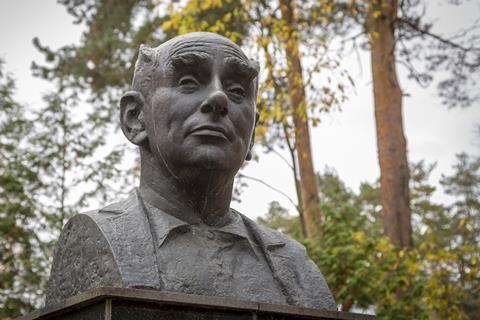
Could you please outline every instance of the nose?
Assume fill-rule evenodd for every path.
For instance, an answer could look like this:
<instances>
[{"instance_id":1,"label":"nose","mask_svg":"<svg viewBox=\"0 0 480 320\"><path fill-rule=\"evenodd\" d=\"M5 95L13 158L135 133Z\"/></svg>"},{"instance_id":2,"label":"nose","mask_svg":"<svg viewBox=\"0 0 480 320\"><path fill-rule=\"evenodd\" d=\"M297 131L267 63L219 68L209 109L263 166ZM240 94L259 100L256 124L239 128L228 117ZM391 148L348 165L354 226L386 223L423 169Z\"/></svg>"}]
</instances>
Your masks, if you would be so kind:
<instances>
[{"instance_id":1,"label":"nose","mask_svg":"<svg viewBox=\"0 0 480 320\"><path fill-rule=\"evenodd\" d=\"M216 115L225 116L228 114L228 98L224 92L220 90L217 90L204 100L200 107L201 113L212 113Z\"/></svg>"}]
</instances>

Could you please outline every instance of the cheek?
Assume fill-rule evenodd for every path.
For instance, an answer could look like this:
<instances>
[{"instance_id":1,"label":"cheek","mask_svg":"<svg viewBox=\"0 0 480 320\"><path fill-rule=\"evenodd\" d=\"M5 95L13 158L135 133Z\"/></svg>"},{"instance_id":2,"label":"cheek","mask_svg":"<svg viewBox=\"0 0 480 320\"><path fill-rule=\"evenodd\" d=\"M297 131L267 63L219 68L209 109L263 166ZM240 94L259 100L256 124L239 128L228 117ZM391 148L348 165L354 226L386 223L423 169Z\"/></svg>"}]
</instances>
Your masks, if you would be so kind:
<instances>
[{"instance_id":1,"label":"cheek","mask_svg":"<svg viewBox=\"0 0 480 320\"><path fill-rule=\"evenodd\" d=\"M182 108L179 107L181 103L179 103L178 98L175 94L174 90L169 88L158 88L155 93L150 102L150 112L152 119L154 119L156 124L160 124L165 127L170 128L175 121L181 120L182 116Z\"/></svg>"},{"instance_id":2,"label":"cheek","mask_svg":"<svg viewBox=\"0 0 480 320\"><path fill-rule=\"evenodd\" d=\"M247 106L242 107L244 108L239 108L234 114L235 119L233 119L236 127L237 133L249 141L251 137L254 127L255 118L254 105Z\"/></svg>"},{"instance_id":3,"label":"cheek","mask_svg":"<svg viewBox=\"0 0 480 320\"><path fill-rule=\"evenodd\" d=\"M170 97L170 104L168 110L167 118L165 122L168 127L168 135L178 143L179 143L183 140L185 131L185 127L188 122L189 118L194 111L194 108L191 99L185 99L185 97L173 94Z\"/></svg>"},{"instance_id":4,"label":"cheek","mask_svg":"<svg viewBox=\"0 0 480 320\"><path fill-rule=\"evenodd\" d=\"M156 130L157 135L167 136L176 143L180 142L184 135L184 126L187 120L196 109L195 106L200 104L199 98L191 95L186 95L178 93L174 88L158 88L154 96L151 101L152 110L150 110Z\"/></svg>"},{"instance_id":5,"label":"cheek","mask_svg":"<svg viewBox=\"0 0 480 320\"><path fill-rule=\"evenodd\" d=\"M156 141L159 137L164 136L170 125L169 107L171 104L171 99L170 95L167 90L159 87L151 97L149 102L147 105L147 110L145 110L145 121L147 125L147 129L149 132L149 136L154 137Z\"/></svg>"},{"instance_id":6,"label":"cheek","mask_svg":"<svg viewBox=\"0 0 480 320\"><path fill-rule=\"evenodd\" d=\"M161 114L167 113L168 111L168 107L171 103L171 95L167 89L163 88L158 88L152 96L150 100L150 108L152 116L156 117Z\"/></svg>"}]
</instances>

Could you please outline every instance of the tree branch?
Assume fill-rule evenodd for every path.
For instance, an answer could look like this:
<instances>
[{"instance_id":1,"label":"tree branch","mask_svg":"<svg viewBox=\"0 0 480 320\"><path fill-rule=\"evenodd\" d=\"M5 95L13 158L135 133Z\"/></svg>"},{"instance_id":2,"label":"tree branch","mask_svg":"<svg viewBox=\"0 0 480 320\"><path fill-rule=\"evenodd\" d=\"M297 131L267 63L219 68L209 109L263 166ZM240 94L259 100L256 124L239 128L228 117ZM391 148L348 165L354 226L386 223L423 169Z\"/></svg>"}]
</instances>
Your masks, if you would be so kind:
<instances>
[{"instance_id":1,"label":"tree branch","mask_svg":"<svg viewBox=\"0 0 480 320\"><path fill-rule=\"evenodd\" d=\"M300 211L297 205L287 194L258 178L253 177L245 175L245 174L240 173L236 176L238 176L238 178L243 178L247 179L260 183L274 191L282 195L300 212Z\"/></svg>"},{"instance_id":2,"label":"tree branch","mask_svg":"<svg viewBox=\"0 0 480 320\"><path fill-rule=\"evenodd\" d=\"M262 146L264 146L268 151L268 152L272 152L278 156L278 157L282 159L289 168L293 170L293 166L290 164L286 158L273 148L270 146L266 144Z\"/></svg>"},{"instance_id":3,"label":"tree branch","mask_svg":"<svg viewBox=\"0 0 480 320\"><path fill-rule=\"evenodd\" d=\"M407 26L423 35L425 35L435 39L436 40L442 43L447 45L465 52L475 51L480 50L480 48L468 48L463 46L448 39L444 38L425 29L423 29L414 23L406 19L402 18L397 18L397 22L399 22L399 23Z\"/></svg>"}]
</instances>

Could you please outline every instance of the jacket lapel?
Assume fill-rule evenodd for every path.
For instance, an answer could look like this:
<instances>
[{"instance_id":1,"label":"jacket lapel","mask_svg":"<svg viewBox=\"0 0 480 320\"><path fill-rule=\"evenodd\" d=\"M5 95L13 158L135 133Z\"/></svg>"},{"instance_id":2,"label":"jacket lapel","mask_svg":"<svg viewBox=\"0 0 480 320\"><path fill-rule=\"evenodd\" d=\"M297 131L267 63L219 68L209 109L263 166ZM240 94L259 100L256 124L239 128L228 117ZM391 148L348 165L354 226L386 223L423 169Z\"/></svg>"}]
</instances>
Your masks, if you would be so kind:
<instances>
[{"instance_id":1,"label":"jacket lapel","mask_svg":"<svg viewBox=\"0 0 480 320\"><path fill-rule=\"evenodd\" d=\"M301 294L299 284L299 277L295 260L286 247L285 237L278 232L258 225L246 217L241 215L247 228L255 238L261 249L271 270L273 276L280 286L286 297L287 303L294 305L298 305Z\"/></svg>"}]
</instances>

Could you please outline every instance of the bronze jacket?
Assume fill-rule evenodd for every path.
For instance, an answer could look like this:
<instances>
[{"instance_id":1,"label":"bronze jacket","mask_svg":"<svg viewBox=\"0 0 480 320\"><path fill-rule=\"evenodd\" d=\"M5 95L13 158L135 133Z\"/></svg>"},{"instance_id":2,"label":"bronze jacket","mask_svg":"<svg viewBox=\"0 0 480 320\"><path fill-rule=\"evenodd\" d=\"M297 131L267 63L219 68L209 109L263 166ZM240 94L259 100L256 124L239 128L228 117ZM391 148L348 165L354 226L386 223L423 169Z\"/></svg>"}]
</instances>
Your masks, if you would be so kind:
<instances>
[{"instance_id":1,"label":"bronze jacket","mask_svg":"<svg viewBox=\"0 0 480 320\"><path fill-rule=\"evenodd\" d=\"M156 258L149 222L137 190L125 200L112 204L102 209L75 215L65 226L58 241L54 256L51 274L48 284L46 298L46 305L53 304L90 289L104 286L130 288L146 288L161 290ZM321 272L309 258L303 246L279 232L259 225L248 218L240 214L246 227L263 253L274 278L278 283L289 304L305 307L333 310L338 309Z\"/></svg>"}]
</instances>

